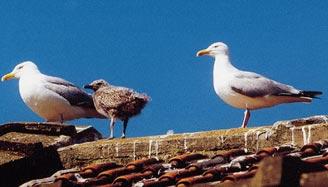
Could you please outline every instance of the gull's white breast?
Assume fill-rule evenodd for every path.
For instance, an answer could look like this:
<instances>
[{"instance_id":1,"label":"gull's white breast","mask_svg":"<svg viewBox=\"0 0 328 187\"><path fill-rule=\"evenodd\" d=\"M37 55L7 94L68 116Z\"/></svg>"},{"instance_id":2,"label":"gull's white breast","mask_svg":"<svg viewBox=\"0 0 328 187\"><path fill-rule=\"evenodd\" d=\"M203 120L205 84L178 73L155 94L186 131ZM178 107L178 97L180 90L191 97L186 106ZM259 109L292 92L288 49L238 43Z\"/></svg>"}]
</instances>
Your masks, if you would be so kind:
<instances>
[{"instance_id":1,"label":"gull's white breast","mask_svg":"<svg viewBox=\"0 0 328 187\"><path fill-rule=\"evenodd\" d=\"M56 93L46 88L43 82L41 75L35 74L37 75L33 75L25 76L21 77L19 81L19 89L21 97L26 105L34 112L43 118L48 121L61 121L61 115L64 115L65 119L69 118L70 114L75 112L69 102L65 99Z\"/></svg>"},{"instance_id":2,"label":"gull's white breast","mask_svg":"<svg viewBox=\"0 0 328 187\"><path fill-rule=\"evenodd\" d=\"M226 103L234 107L238 108L245 109L255 102L254 101L248 97L242 95L237 93L232 90L229 83L230 79L230 77L225 77L217 75L214 75L213 83L214 89L217 95Z\"/></svg>"}]
</instances>

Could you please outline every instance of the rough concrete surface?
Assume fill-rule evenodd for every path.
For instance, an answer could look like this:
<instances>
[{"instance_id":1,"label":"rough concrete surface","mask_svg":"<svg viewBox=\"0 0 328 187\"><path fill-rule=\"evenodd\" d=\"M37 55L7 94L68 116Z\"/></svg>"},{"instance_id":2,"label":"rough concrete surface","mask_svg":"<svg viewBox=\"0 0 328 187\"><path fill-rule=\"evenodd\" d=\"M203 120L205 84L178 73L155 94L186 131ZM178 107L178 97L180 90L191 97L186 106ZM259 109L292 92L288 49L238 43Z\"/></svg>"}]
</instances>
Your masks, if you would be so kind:
<instances>
[{"instance_id":1,"label":"rough concrete surface","mask_svg":"<svg viewBox=\"0 0 328 187\"><path fill-rule=\"evenodd\" d=\"M125 164L133 160L148 157L156 157L168 161L168 159L180 154L187 152L192 152L203 153L212 156L236 148L244 148L250 152L254 152L262 148L267 147L286 145L292 145L299 148L305 144L316 141L328 138L328 116L322 115L307 118L287 121L281 121L277 122L271 126L266 126L250 128L239 128L224 130L220 130L192 133L187 133L170 135L154 136L134 138L107 140L103 139L98 141L72 145L57 149L64 167L69 168L80 166L84 166L91 163L99 163L113 161L118 163Z\"/></svg>"}]
</instances>

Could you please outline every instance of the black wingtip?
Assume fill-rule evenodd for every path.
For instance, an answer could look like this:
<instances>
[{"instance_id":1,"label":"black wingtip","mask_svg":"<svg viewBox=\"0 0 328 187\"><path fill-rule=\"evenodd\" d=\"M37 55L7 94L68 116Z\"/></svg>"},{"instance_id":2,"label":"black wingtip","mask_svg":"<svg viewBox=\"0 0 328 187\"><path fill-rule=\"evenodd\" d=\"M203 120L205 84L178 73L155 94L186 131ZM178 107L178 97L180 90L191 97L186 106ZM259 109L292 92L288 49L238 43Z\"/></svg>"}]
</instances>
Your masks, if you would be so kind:
<instances>
[{"instance_id":1,"label":"black wingtip","mask_svg":"<svg viewBox=\"0 0 328 187\"><path fill-rule=\"evenodd\" d=\"M301 91L300 94L301 96L305 97L316 98L320 98L318 97L317 96L324 94L320 91Z\"/></svg>"}]
</instances>

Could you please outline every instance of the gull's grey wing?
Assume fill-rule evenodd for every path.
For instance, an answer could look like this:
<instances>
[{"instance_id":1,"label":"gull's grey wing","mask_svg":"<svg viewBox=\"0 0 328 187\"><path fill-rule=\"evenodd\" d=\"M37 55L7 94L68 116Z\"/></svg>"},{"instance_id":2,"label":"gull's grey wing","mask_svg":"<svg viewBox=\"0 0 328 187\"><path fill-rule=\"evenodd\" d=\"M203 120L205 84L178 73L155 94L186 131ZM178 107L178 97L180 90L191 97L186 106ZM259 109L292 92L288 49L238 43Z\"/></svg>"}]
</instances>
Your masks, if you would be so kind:
<instances>
[{"instance_id":1,"label":"gull's grey wing","mask_svg":"<svg viewBox=\"0 0 328 187\"><path fill-rule=\"evenodd\" d=\"M230 82L232 90L240 94L250 97L262 97L267 95L284 96L289 96L296 95L300 93L300 91L291 86L280 83L255 73L242 71L234 76L234 79Z\"/></svg>"},{"instance_id":2,"label":"gull's grey wing","mask_svg":"<svg viewBox=\"0 0 328 187\"><path fill-rule=\"evenodd\" d=\"M94 104L91 95L88 94L73 84L72 83L60 78L56 77L48 76L44 76L45 83L44 81L44 83L46 88L58 94L68 100L71 105L85 107L90 108L94 108Z\"/></svg>"}]
</instances>

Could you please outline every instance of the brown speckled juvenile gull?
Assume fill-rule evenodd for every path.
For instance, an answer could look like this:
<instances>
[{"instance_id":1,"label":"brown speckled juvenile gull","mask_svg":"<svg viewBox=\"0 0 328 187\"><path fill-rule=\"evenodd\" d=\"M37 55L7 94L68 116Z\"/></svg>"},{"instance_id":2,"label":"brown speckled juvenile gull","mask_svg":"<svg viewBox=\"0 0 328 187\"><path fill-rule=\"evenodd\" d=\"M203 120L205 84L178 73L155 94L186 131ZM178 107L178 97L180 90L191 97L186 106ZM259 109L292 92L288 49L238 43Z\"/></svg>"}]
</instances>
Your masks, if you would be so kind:
<instances>
[{"instance_id":1,"label":"brown speckled juvenile gull","mask_svg":"<svg viewBox=\"0 0 328 187\"><path fill-rule=\"evenodd\" d=\"M92 97L96 108L98 112L107 117L111 119L110 124L110 138L114 138L114 125L116 120L119 119L123 121L123 125L122 138L125 138L127 125L129 118L139 114L144 107L150 99L147 95L138 93L131 89L123 87L119 87L111 85L104 80L100 79L101 80L96 80L89 84L84 86L84 88L91 89L95 91Z\"/></svg>"}]
</instances>

